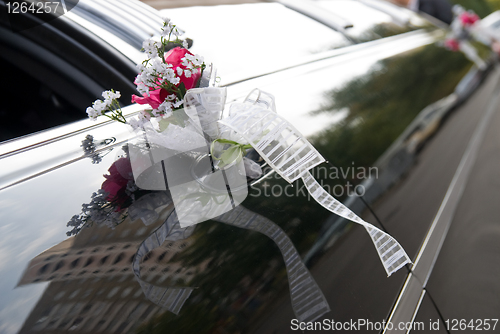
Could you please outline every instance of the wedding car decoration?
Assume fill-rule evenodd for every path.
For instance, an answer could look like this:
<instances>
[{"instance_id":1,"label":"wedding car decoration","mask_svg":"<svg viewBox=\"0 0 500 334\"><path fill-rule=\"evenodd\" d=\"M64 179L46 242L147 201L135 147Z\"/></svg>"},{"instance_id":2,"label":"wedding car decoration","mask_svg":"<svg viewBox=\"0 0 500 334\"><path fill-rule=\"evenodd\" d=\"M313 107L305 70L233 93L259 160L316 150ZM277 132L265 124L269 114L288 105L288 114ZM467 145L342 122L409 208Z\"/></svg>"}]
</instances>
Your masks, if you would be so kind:
<instances>
[{"instance_id":1,"label":"wedding car decoration","mask_svg":"<svg viewBox=\"0 0 500 334\"><path fill-rule=\"evenodd\" d=\"M467 11L460 5L456 5L453 7L454 19L450 26L451 30L448 34L445 40L444 45L446 48L452 51L460 51L470 60L475 63L478 68L482 70L486 69L487 65L479 56L476 49L470 43L479 28L479 24L480 20L478 15L471 10Z\"/></svg>"},{"instance_id":2,"label":"wedding car decoration","mask_svg":"<svg viewBox=\"0 0 500 334\"><path fill-rule=\"evenodd\" d=\"M125 118L116 99L121 95L112 90L103 92L103 100L98 100L86 110L91 119L102 116L130 125L135 132L134 139L129 141L128 151L134 184L138 189L153 191L169 191L175 210L170 221L142 243L136 257L137 261L149 251L160 245L176 230L186 237L185 231L206 220L212 220L256 230L269 236L278 244L289 267L286 248L291 242L282 230L265 223L257 224L261 219L248 213L240 205L248 194L248 179L259 177L262 173L259 165L246 157L248 150L255 150L271 168L290 184L301 178L313 199L329 211L363 226L371 237L388 276L412 261L394 238L362 219L323 189L309 171L325 161L316 149L283 117L277 113L273 96L257 89L252 91L243 102L232 103L225 117L226 89L217 87L215 67L205 65L202 57L191 53L180 37L182 32L167 19L158 42L151 39L144 42L143 48L147 58L139 67L140 72L134 82L142 96L133 96L132 101L145 106L137 118ZM294 311L299 319L314 320L329 310L323 295L301 261L302 274L298 277L296 270L288 273ZM184 300L191 294L189 289L151 292L155 289L144 282L140 284L148 297L162 292L170 301L153 300L158 304L177 313L182 305L171 305L170 300ZM302 296L306 290L309 296L313 292L316 299L305 307L295 294L298 290ZM140 276L138 263L133 263L136 276ZM249 215L249 219L237 224L238 219Z\"/></svg>"}]
</instances>

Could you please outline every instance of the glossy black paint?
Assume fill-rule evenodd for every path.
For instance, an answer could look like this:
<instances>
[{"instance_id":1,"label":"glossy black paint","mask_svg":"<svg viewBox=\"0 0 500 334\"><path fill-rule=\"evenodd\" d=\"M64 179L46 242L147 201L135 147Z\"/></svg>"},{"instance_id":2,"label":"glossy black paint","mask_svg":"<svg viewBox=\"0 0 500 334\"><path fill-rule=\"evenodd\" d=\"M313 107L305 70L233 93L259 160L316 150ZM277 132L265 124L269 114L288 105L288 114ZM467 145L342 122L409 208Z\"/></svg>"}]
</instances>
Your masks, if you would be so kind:
<instances>
[{"instance_id":1,"label":"glossy black paint","mask_svg":"<svg viewBox=\"0 0 500 334\"><path fill-rule=\"evenodd\" d=\"M59 137L53 141L0 155L1 170L0 213L0 333L68 332L212 333L218 330L227 332L288 333L294 316L290 303L287 275L280 251L274 242L262 234L213 221L198 224L190 238L163 244L144 259L141 270L145 280L160 286L196 287L179 314L166 313L146 298L132 272L132 261L138 246L171 212L172 206L158 207L159 219L147 227L139 220L127 219L114 229L94 225L67 239L66 224L102 185L113 163L126 155L122 148L127 138L126 130L115 124L105 123L95 126L84 120L80 130ZM477 121L496 91L496 71L478 72L462 54L449 52L440 46L443 36L441 29L428 28L422 31L347 47L346 52L228 85L229 101L242 98L253 88L258 87L275 95L278 111L307 136L330 163L318 167L313 174L340 199L367 221L385 229L401 243L413 260L416 256L449 185ZM273 174L250 188L244 207L270 220L286 232L328 300L331 310L322 318L343 321L364 319L374 322L387 319L407 276L405 267L388 279L368 237L363 229L329 213L308 197L300 182L291 186ZM468 238L467 223L458 219L430 281L429 291L441 312L448 317L466 317L472 314L455 306L481 296L480 303L494 310L496 301L483 293L457 294L469 282L477 282L468 268L449 275L456 267L455 246ZM108 138L114 143L101 148L102 162L94 164L80 152L77 146L89 134L100 140ZM437 310L426 296L416 319L437 320ZM483 266L481 272L496 295L499 285L492 280L497 270ZM481 231L496 229L494 208ZM364 187L363 199L346 193L357 185ZM494 262L496 250L492 233L487 253ZM481 180L497 180L494 171L486 171ZM494 182L487 193L497 194ZM454 295L454 303L448 302L449 295ZM460 283L447 285L459 277ZM482 192L480 186L473 193Z\"/></svg>"}]
</instances>

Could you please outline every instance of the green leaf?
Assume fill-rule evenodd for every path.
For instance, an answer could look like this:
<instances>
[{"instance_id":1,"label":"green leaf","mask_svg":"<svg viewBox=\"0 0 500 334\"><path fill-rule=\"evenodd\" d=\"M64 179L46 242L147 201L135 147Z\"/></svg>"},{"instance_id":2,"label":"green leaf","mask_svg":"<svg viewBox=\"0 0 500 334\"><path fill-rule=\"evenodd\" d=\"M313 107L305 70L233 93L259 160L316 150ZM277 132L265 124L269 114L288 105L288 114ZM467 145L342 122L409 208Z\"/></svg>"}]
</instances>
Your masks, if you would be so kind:
<instances>
[{"instance_id":1,"label":"green leaf","mask_svg":"<svg viewBox=\"0 0 500 334\"><path fill-rule=\"evenodd\" d=\"M180 97L184 98L185 95L187 90L186 91L185 84L181 82L178 87L178 90Z\"/></svg>"}]
</instances>

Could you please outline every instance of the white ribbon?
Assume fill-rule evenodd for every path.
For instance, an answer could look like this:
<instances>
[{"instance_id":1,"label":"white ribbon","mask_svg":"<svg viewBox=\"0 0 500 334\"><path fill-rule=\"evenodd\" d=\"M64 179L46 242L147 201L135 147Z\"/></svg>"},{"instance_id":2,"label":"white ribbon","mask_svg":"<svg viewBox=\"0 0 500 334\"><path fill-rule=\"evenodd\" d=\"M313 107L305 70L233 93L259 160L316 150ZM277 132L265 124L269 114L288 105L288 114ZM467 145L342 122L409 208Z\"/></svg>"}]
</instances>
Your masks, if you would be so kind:
<instances>
[{"instance_id":1,"label":"white ribbon","mask_svg":"<svg viewBox=\"0 0 500 334\"><path fill-rule=\"evenodd\" d=\"M261 233L273 240L280 250L284 260L288 277L292 307L297 319L304 322L313 321L330 311L327 301L311 274L302 261L290 238L280 227L270 220L245 208L241 205L226 213L212 220ZM154 249L161 246L167 240L174 241L186 239L191 236L195 226L181 227L175 209L169 215L165 222L142 242L135 255L133 262L133 272L145 295L152 302L174 313L178 314L194 289L193 287L168 287L156 286L141 279L140 263L144 256ZM157 198L147 205L148 209L152 209L156 206L161 206L171 203L170 198L165 192L153 193ZM138 218L143 218L139 213ZM146 213L147 218L151 215ZM144 204L140 204L141 209Z\"/></svg>"},{"instance_id":2,"label":"white ribbon","mask_svg":"<svg viewBox=\"0 0 500 334\"><path fill-rule=\"evenodd\" d=\"M326 209L342 217L364 226L371 238L376 248L385 270L389 276L396 271L411 261L401 245L391 236L363 220L323 189L308 171L326 160L316 150L287 120L275 113L274 104L268 102L275 99L269 94L256 90L251 93L244 102L231 107L231 112L229 117L218 122L229 128L251 145L270 166L289 183L301 178L312 197Z\"/></svg>"},{"instance_id":3,"label":"white ribbon","mask_svg":"<svg viewBox=\"0 0 500 334\"><path fill-rule=\"evenodd\" d=\"M128 145L135 182L140 188L154 190L170 190L176 208L163 225L141 244L134 260L134 272L146 295L149 299L177 314L194 288L168 288L156 287L140 279L140 260L150 251L159 246L166 240L184 239L191 235L195 224L209 219L260 232L271 238L278 246L283 255L288 275L293 309L299 321L313 321L329 311L328 303L285 232L269 220L238 205L244 200L247 194L246 176L243 159L224 169L216 171L209 162L207 154L210 140L220 137L250 144L271 167L289 183L302 179L309 193L318 203L331 212L361 225L367 230L376 248L385 270L389 276L411 261L399 243L391 236L363 220L323 189L309 171L325 161L316 149L287 121L276 113L273 95L256 90L252 91L243 103L233 103L227 118L215 121L221 114L226 94L225 89L215 88L190 90L186 96L186 113L190 119L185 128L192 132L195 128L198 134L185 137L185 141L176 146L174 138L160 138L169 133L159 134L153 129L146 128L143 142ZM139 202L137 209L146 209L146 214L150 208ZM186 146L196 148L191 151L177 149ZM200 157L205 159L205 165L200 167ZM202 169L201 175L196 175L196 168ZM206 141L203 146L202 136Z\"/></svg>"}]
</instances>

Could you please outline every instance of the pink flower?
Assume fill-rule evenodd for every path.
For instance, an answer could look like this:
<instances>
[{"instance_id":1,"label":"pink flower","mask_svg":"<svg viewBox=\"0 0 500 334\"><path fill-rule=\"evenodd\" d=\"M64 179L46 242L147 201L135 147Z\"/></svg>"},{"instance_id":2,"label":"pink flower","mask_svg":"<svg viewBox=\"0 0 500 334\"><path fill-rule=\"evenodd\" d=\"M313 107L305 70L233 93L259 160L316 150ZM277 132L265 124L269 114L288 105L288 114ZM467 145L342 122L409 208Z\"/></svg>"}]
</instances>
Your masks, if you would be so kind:
<instances>
[{"instance_id":1,"label":"pink flower","mask_svg":"<svg viewBox=\"0 0 500 334\"><path fill-rule=\"evenodd\" d=\"M112 164L108 170L110 175L103 175L106 179L102 184L101 188L108 193L108 197L106 198L109 202L115 201L118 205L116 212L120 210L120 206L126 201L128 197L125 192L127 187L128 182L133 179L131 166L129 158L120 158Z\"/></svg>"},{"instance_id":2,"label":"pink flower","mask_svg":"<svg viewBox=\"0 0 500 334\"><path fill-rule=\"evenodd\" d=\"M189 50L179 47L175 48L170 50L165 54L165 62L172 65L175 72L177 72L177 68L179 67L184 70L188 68L182 65L182 58L184 58L186 54L193 55ZM181 80L180 83L184 83L186 90L194 88L199 79L201 75L201 69L195 69L192 74L188 79L183 73L180 77Z\"/></svg>"},{"instance_id":3,"label":"pink flower","mask_svg":"<svg viewBox=\"0 0 500 334\"><path fill-rule=\"evenodd\" d=\"M141 97L132 94L132 102L140 104L149 104L154 109L158 109L159 105L164 102L168 95L174 94L178 97L177 89L181 83L184 84L185 89L188 90L195 87L201 76L201 69L197 69L191 70L191 74L188 78L184 72L187 68L186 66L182 65L182 59L187 55L185 54L193 55L188 49L177 47L170 50L164 55L165 62L172 65L172 68L175 73L179 73L177 69L179 68L183 70L183 73L179 76L180 82L173 88L169 90L160 87L161 81L156 88L150 88L149 95L145 94Z\"/></svg>"},{"instance_id":4,"label":"pink flower","mask_svg":"<svg viewBox=\"0 0 500 334\"><path fill-rule=\"evenodd\" d=\"M164 102L165 99L169 94L167 90L159 88L160 89L150 90L149 93L149 97L147 94L143 94L143 98L136 95L132 95L132 101L133 103L144 104L148 104L154 109L158 109L159 105Z\"/></svg>"},{"instance_id":5,"label":"pink flower","mask_svg":"<svg viewBox=\"0 0 500 334\"><path fill-rule=\"evenodd\" d=\"M469 12L463 12L459 17L460 20L463 26L470 26L474 24L478 21L479 21L479 17L477 14Z\"/></svg>"},{"instance_id":6,"label":"pink flower","mask_svg":"<svg viewBox=\"0 0 500 334\"><path fill-rule=\"evenodd\" d=\"M458 51L460 47L458 40L452 38L445 40L445 47L449 49L450 50L454 51Z\"/></svg>"}]
</instances>

